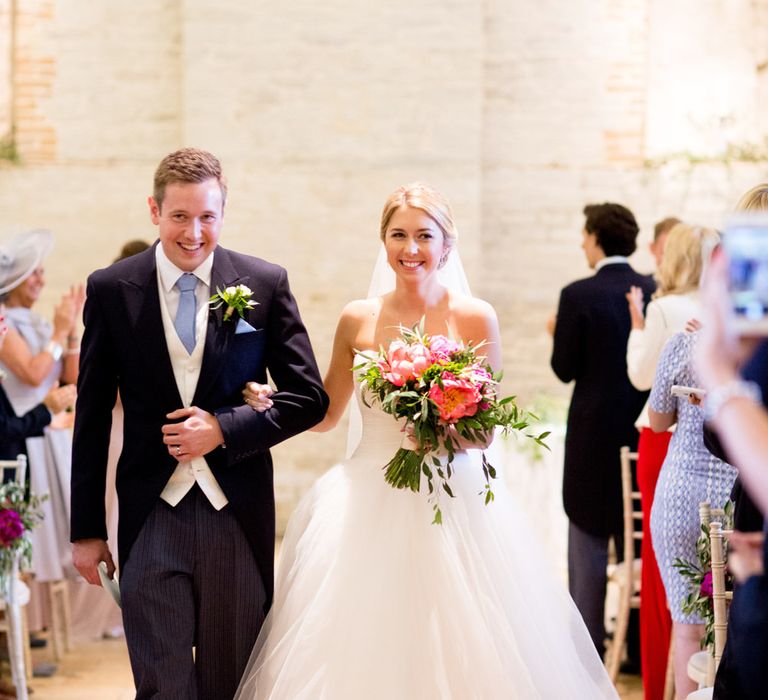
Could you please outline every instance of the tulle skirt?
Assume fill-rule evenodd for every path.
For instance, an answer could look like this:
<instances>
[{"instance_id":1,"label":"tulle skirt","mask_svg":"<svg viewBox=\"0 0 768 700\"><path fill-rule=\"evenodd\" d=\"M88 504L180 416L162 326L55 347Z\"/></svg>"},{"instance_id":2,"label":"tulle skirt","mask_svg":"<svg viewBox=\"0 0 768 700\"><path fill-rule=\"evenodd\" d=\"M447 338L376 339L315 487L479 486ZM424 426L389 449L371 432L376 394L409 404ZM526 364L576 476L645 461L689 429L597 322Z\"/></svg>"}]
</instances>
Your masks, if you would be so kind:
<instances>
[{"instance_id":1,"label":"tulle skirt","mask_svg":"<svg viewBox=\"0 0 768 700\"><path fill-rule=\"evenodd\" d=\"M500 482L493 484L497 499L486 507L480 493L484 485L477 451L456 455L451 484L456 497L440 496L443 525L431 525L433 514L422 484L422 494L395 490L384 483L381 467L386 459L363 453L327 472L300 503L288 526L282 546L274 604L256 644L236 697L246 700L476 699L515 698L577 699L616 698L616 694L564 585L556 579L513 499Z\"/></svg>"}]
</instances>

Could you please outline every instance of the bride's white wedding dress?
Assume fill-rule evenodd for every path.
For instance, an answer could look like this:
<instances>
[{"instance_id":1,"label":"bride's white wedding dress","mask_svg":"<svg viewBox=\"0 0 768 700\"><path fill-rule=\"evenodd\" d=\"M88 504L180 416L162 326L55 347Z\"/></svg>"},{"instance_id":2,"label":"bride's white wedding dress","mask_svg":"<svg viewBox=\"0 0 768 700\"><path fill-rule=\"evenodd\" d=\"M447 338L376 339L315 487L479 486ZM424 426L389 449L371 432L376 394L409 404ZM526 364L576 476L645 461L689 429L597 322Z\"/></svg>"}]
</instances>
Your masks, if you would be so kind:
<instances>
[{"instance_id":1,"label":"bride's white wedding dress","mask_svg":"<svg viewBox=\"0 0 768 700\"><path fill-rule=\"evenodd\" d=\"M283 541L274 602L236 696L244 700L394 700L532 698L586 700L617 697L569 594L548 566L521 513L500 481L495 483L496 500L486 507L480 494L484 485L478 450L456 454L451 485L456 498L440 497L443 525L432 525L433 512L425 492L396 491L384 482L382 468L402 443L400 428L390 415L361 404L364 436L352 457L323 475L299 505L290 522Z\"/></svg>"}]
</instances>

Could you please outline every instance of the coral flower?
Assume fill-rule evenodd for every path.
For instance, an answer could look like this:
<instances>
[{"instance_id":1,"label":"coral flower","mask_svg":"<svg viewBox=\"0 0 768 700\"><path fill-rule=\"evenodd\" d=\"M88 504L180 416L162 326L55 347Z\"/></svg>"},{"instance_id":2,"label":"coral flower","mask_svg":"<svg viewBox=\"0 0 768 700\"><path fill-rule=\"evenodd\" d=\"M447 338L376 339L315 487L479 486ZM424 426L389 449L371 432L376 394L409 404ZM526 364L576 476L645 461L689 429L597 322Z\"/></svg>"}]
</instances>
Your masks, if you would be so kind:
<instances>
[{"instance_id":1,"label":"coral flower","mask_svg":"<svg viewBox=\"0 0 768 700\"><path fill-rule=\"evenodd\" d=\"M469 381L457 378L447 371L443 375L441 388L437 383L432 386L429 393L429 397L438 407L440 418L447 423L455 423L463 417L475 415L482 397L475 386Z\"/></svg>"}]
</instances>

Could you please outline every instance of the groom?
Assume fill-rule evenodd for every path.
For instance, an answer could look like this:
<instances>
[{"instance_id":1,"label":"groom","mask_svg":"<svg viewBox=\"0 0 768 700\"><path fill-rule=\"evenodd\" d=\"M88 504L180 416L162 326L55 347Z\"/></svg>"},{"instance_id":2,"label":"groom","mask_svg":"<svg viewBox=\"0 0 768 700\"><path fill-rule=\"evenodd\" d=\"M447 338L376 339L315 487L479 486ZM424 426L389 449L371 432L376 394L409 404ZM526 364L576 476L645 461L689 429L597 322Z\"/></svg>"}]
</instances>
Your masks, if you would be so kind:
<instances>
[{"instance_id":1,"label":"groom","mask_svg":"<svg viewBox=\"0 0 768 700\"><path fill-rule=\"evenodd\" d=\"M74 440L72 479L72 541L75 566L90 583L99 585L98 563L105 561L111 575L115 565L106 538L104 496L111 413L118 391L124 407L124 445L116 473L120 512L118 542L124 624L138 698L229 699L233 695L273 596L274 504L270 447L314 425L324 416L327 401L309 341L283 268L218 246L227 191L218 161L210 152L187 148L168 155L158 166L149 203L151 220L159 228L159 241L149 250L93 273L88 280ZM259 414L243 403L241 392L247 381L267 382L267 370L276 386L272 409ZM246 286L253 306L227 316L227 305L208 305L210 296L235 284Z\"/></svg>"}]
</instances>

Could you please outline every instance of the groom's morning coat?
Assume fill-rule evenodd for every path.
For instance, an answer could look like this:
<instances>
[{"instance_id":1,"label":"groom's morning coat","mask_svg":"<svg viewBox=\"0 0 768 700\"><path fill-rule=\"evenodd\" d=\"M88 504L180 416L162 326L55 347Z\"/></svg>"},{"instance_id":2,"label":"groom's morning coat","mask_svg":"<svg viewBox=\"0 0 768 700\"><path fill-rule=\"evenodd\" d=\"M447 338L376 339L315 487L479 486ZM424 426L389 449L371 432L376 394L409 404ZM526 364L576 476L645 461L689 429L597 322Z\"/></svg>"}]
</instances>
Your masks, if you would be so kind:
<instances>
[{"instance_id":1,"label":"groom's morning coat","mask_svg":"<svg viewBox=\"0 0 768 700\"><path fill-rule=\"evenodd\" d=\"M274 504L272 463L268 448L320 422L328 406L309 340L282 267L219 247L214 252L210 290L240 284L250 287L257 305L245 312L245 319L256 331L236 334L238 315L223 321L224 307L209 312L202 366L192 405L213 413L218 419L226 444L204 456L253 548L265 585L269 607L272 598L274 543ZM161 426L169 422L167 414L182 407L166 343L162 320L154 248L91 274L87 286L73 453L71 539L106 538L104 495L112 409L119 389L124 411L124 443L117 469L116 484L119 501L118 549L121 568L130 557L131 547L177 464L162 440ZM258 414L243 403L242 390L247 381L267 382L267 370L276 388L272 409Z\"/></svg>"}]
</instances>

